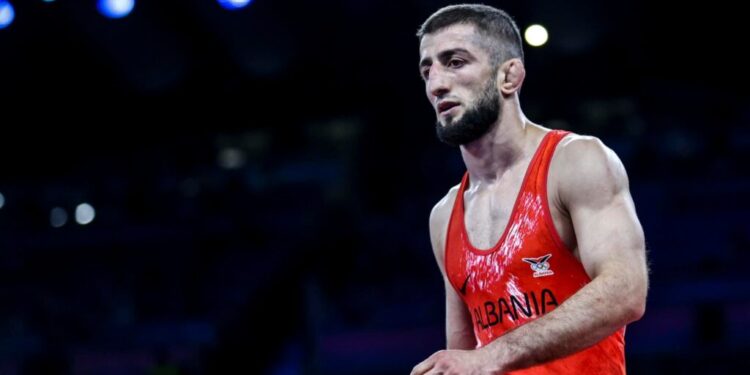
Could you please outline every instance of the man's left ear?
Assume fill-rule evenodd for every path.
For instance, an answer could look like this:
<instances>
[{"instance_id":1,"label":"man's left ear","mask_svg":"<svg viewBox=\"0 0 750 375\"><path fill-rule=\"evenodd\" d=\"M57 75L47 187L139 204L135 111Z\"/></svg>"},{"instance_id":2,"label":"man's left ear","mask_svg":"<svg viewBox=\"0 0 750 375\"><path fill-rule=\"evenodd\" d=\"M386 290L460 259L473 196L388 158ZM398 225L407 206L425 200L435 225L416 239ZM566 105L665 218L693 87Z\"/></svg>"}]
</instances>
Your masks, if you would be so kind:
<instances>
[{"instance_id":1,"label":"man's left ear","mask_svg":"<svg viewBox=\"0 0 750 375\"><path fill-rule=\"evenodd\" d=\"M518 91L522 85L525 77L525 68L521 59L517 58L511 58L500 65L500 72L499 76L502 80L499 84L500 90L503 95L509 95Z\"/></svg>"}]
</instances>

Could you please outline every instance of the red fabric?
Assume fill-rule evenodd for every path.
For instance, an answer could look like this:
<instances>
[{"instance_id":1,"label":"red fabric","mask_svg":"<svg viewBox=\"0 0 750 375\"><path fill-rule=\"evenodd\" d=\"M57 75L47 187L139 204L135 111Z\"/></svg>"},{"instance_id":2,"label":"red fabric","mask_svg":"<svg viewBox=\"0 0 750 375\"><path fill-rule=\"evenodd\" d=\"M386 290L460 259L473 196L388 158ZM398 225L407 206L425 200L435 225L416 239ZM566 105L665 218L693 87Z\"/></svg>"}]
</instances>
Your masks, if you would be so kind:
<instances>
[{"instance_id":1,"label":"red fabric","mask_svg":"<svg viewBox=\"0 0 750 375\"><path fill-rule=\"evenodd\" d=\"M497 244L489 249L477 249L470 242L464 223L464 193L469 183L468 171L464 176L453 207L446 240L445 268L450 282L467 306L471 315L478 347L482 347L511 330L553 310L590 281L581 263L563 243L554 226L548 205L547 190L547 178L550 161L557 145L568 133L561 131L550 131L542 140L528 168L505 230ZM625 374L624 327L590 348L567 357L512 373L517 374Z\"/></svg>"}]
</instances>

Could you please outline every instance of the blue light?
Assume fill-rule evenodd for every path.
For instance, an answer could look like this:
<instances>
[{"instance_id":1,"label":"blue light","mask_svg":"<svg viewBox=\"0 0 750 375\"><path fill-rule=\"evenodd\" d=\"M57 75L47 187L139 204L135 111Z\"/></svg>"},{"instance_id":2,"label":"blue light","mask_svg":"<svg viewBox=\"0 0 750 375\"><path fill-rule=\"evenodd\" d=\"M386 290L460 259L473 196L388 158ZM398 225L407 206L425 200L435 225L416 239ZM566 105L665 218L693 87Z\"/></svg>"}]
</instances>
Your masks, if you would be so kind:
<instances>
[{"instance_id":1,"label":"blue light","mask_svg":"<svg viewBox=\"0 0 750 375\"><path fill-rule=\"evenodd\" d=\"M105 16L109 18L121 18L126 16L130 14L135 4L135 0L98 0L97 7L100 13Z\"/></svg>"},{"instance_id":2,"label":"blue light","mask_svg":"<svg viewBox=\"0 0 750 375\"><path fill-rule=\"evenodd\" d=\"M220 5L224 8L230 10L234 10L242 8L246 6L252 2L254 0L217 0Z\"/></svg>"},{"instance_id":3,"label":"blue light","mask_svg":"<svg viewBox=\"0 0 750 375\"><path fill-rule=\"evenodd\" d=\"M15 15L14 9L11 3L5 0L0 0L0 29L6 28L13 22Z\"/></svg>"}]
</instances>

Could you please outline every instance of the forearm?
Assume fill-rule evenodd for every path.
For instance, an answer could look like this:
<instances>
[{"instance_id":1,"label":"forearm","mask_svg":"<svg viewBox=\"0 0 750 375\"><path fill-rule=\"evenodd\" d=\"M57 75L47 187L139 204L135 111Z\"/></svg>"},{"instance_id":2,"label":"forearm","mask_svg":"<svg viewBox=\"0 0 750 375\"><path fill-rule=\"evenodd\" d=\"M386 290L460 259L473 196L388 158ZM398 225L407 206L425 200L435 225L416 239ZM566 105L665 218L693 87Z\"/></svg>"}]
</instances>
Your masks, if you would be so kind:
<instances>
[{"instance_id":1,"label":"forearm","mask_svg":"<svg viewBox=\"0 0 750 375\"><path fill-rule=\"evenodd\" d=\"M509 332L481 349L493 362L498 364L499 372L522 369L570 355L593 345L610 335L626 324L639 318L642 313L645 291L641 292L639 283L632 283L626 278L614 273L600 275L550 313Z\"/></svg>"}]
</instances>

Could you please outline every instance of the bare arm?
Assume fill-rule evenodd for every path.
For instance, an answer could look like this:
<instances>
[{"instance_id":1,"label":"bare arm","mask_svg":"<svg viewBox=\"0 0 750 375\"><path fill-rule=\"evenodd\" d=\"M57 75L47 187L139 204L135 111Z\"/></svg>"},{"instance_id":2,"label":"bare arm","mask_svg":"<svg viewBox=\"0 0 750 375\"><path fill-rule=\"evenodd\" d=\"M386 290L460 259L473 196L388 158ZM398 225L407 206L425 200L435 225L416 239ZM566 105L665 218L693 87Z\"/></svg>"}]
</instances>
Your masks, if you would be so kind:
<instances>
[{"instance_id":1,"label":"bare arm","mask_svg":"<svg viewBox=\"0 0 750 375\"><path fill-rule=\"evenodd\" d=\"M438 266L444 281L446 300L446 337L447 349L474 349L476 345L470 316L467 308L449 282L444 268L446 231L457 189L453 188L440 202L435 205L431 213L429 222L431 242Z\"/></svg>"},{"instance_id":2,"label":"bare arm","mask_svg":"<svg viewBox=\"0 0 750 375\"><path fill-rule=\"evenodd\" d=\"M483 351L482 356L498 366L491 369L494 374L528 367L566 356L589 347L610 335L626 324L640 318L644 314L648 280L643 233L629 192L626 172L617 156L594 138L579 138L566 143L565 150L560 150L557 171L560 201L570 214L577 239L581 260L592 281L551 312L504 335L478 351Z\"/></svg>"},{"instance_id":3,"label":"bare arm","mask_svg":"<svg viewBox=\"0 0 750 375\"><path fill-rule=\"evenodd\" d=\"M412 375L447 373L476 374L499 374L540 364L578 352L602 340L626 324L640 318L644 312L648 282L643 233L629 192L627 176L621 163L615 154L594 138L576 138L561 145L553 161L554 177L550 174L550 181L555 181L560 205L569 212L576 236L581 261L592 280L553 311L502 336L479 350L445 350L437 352L412 369Z\"/></svg>"}]
</instances>

